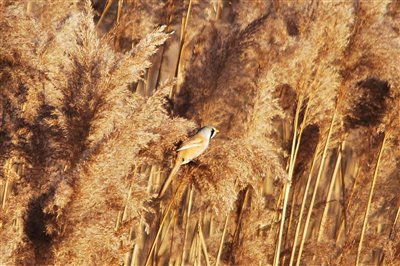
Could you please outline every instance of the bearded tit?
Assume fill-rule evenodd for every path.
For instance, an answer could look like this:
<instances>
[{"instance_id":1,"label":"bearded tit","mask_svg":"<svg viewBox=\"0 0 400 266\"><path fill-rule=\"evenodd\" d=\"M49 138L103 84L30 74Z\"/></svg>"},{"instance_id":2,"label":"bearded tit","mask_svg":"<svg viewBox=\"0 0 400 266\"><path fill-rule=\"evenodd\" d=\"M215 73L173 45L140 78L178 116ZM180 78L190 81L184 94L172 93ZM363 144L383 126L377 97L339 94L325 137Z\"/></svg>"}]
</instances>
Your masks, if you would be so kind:
<instances>
[{"instance_id":1,"label":"bearded tit","mask_svg":"<svg viewBox=\"0 0 400 266\"><path fill-rule=\"evenodd\" d=\"M217 129L211 126L206 126L201 128L198 132L189 139L183 143L177 150L178 152L174 167L173 168L168 177L162 186L159 193L158 198L162 197L165 193L173 178L179 170L181 166L188 163L199 156L208 148L210 140L219 132Z\"/></svg>"}]
</instances>

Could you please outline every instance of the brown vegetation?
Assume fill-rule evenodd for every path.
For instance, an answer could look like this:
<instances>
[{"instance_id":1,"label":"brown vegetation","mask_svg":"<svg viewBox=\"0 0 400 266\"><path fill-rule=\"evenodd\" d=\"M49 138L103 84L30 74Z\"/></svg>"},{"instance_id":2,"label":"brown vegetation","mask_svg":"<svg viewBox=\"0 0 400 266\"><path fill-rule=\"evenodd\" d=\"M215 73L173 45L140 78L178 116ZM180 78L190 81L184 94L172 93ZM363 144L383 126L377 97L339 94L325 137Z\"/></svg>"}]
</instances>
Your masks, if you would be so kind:
<instances>
[{"instance_id":1,"label":"brown vegetation","mask_svg":"<svg viewBox=\"0 0 400 266\"><path fill-rule=\"evenodd\" d=\"M4 1L0 2L0 144L0 265L355 265L399 265L400 259L400 5L396 0L374 1L199 1L191 0L169 1L98 0L88 1ZM171 169L176 147L199 127L209 124L221 130L206 152L195 161L181 168L166 196L161 199L156 198L159 188Z\"/></svg>"}]
</instances>

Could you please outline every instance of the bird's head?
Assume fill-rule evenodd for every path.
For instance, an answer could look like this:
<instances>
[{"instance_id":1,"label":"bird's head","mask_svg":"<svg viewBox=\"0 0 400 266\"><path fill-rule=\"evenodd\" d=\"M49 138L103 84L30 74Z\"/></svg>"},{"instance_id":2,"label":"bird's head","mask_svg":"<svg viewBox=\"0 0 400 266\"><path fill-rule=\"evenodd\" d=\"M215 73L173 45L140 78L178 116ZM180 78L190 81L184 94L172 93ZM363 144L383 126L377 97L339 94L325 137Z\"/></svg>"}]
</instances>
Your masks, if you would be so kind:
<instances>
[{"instance_id":1,"label":"bird's head","mask_svg":"<svg viewBox=\"0 0 400 266\"><path fill-rule=\"evenodd\" d=\"M215 135L220 131L218 130L214 127L210 126L206 126L202 128L201 128L199 132L199 133L203 134L210 139L214 137L215 137Z\"/></svg>"}]
</instances>

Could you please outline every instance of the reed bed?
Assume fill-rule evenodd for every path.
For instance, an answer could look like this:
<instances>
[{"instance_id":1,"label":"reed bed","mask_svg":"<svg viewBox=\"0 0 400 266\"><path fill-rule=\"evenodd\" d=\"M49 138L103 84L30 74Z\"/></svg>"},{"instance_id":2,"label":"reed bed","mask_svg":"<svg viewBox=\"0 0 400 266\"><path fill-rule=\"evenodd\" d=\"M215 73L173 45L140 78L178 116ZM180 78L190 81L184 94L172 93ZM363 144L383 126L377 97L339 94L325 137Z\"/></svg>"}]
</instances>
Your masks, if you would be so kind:
<instances>
[{"instance_id":1,"label":"reed bed","mask_svg":"<svg viewBox=\"0 0 400 266\"><path fill-rule=\"evenodd\" d=\"M6 1L0 2L0 78L1 82L0 163L0 265L7 265L304 265L400 265L400 3L395 0L371 1L225 1L176 0ZM207 151L192 163L182 166L166 196L157 199L158 191L171 170L178 145L203 125L212 125L221 130Z\"/></svg>"}]
</instances>

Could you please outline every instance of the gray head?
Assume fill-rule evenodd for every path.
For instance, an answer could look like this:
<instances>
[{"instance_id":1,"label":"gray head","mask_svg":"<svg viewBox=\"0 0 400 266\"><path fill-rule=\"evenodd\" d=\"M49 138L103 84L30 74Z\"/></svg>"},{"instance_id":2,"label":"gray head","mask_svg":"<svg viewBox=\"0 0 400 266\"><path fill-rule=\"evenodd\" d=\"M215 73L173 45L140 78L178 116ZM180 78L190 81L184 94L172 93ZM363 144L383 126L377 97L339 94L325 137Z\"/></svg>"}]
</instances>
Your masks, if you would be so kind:
<instances>
[{"instance_id":1,"label":"gray head","mask_svg":"<svg viewBox=\"0 0 400 266\"><path fill-rule=\"evenodd\" d=\"M202 128L199 131L199 133L204 135L205 136L209 139L213 138L219 131L214 127L210 126L206 126Z\"/></svg>"}]
</instances>

